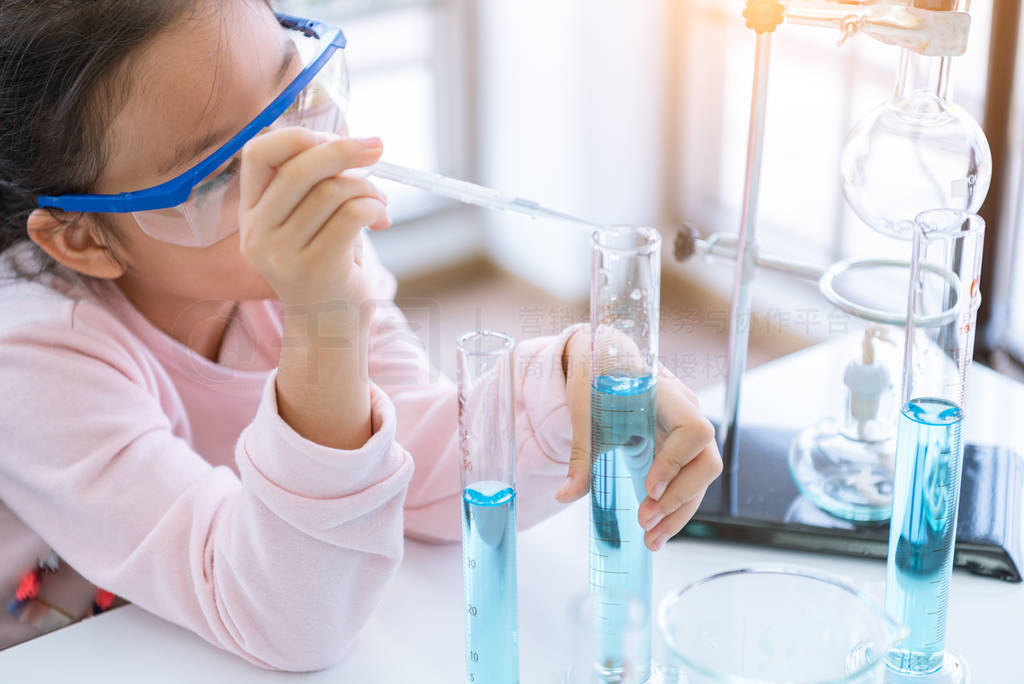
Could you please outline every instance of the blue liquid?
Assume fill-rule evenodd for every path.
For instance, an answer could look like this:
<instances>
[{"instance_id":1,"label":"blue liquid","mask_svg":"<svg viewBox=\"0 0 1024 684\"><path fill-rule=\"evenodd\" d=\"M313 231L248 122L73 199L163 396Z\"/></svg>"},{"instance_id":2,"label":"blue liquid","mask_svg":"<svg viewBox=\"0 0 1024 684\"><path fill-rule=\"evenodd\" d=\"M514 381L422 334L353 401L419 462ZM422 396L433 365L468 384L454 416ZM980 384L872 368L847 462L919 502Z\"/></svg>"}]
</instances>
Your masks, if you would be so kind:
<instances>
[{"instance_id":1,"label":"blue liquid","mask_svg":"<svg viewBox=\"0 0 1024 684\"><path fill-rule=\"evenodd\" d=\"M893 503L888 550L886 593L886 609L909 627L911 635L887 656L887 665L898 671L919 674L934 672L941 667L945 645L948 600L959 500L963 445L961 433L963 413L956 405L942 399L922 398L913 400L904 407L899 424Z\"/></svg>"},{"instance_id":2,"label":"blue liquid","mask_svg":"<svg viewBox=\"0 0 1024 684\"><path fill-rule=\"evenodd\" d=\"M617 681L628 659L636 658L631 667L640 672L639 681L646 681L650 675L651 631L649 618L637 654L623 654L620 634L628 622L626 608L616 595L634 596L643 602L646 616L651 616L651 553L644 544L644 532L638 521L638 506L646 496L644 482L653 459L656 430L655 398L656 384L654 377L623 377L601 376L594 379L591 395L591 517L590 572L591 589L598 597L598 630L609 636L600 639L602 650L597 668L609 683Z\"/></svg>"},{"instance_id":3,"label":"blue liquid","mask_svg":"<svg viewBox=\"0 0 1024 684\"><path fill-rule=\"evenodd\" d=\"M518 684L519 678L515 528L516 527L515 490L504 482L482 481L469 485L463 491L463 540L466 631L467 682L475 684Z\"/></svg>"}]
</instances>

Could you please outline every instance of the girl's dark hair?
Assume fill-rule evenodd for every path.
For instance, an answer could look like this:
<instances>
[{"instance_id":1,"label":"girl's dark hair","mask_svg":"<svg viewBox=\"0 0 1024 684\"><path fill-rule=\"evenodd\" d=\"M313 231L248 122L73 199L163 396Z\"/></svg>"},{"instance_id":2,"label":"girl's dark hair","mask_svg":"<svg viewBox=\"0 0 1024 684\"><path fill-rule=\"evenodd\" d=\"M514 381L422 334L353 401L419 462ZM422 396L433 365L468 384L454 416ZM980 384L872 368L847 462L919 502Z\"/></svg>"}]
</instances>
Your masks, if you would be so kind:
<instances>
[{"instance_id":1,"label":"girl's dark hair","mask_svg":"<svg viewBox=\"0 0 1024 684\"><path fill-rule=\"evenodd\" d=\"M26 224L39 196L89 192L94 186L108 160L105 144L107 126L124 104L131 87L131 74L127 66L128 56L192 8L204 3L216 9L223 0L69 0L0 0L0 252L28 238ZM41 270L51 270L55 264L39 249ZM270 0L253 0L270 7ZM103 225L102 214L96 214L98 224Z\"/></svg>"},{"instance_id":2,"label":"girl's dark hair","mask_svg":"<svg viewBox=\"0 0 1024 684\"><path fill-rule=\"evenodd\" d=\"M130 73L126 66L128 56L176 19L194 0L0 0L0 252L27 238L26 221L39 196L91 191L106 164L105 134L109 122L123 104L130 87ZM55 264L44 256L40 271L51 270Z\"/></svg>"}]
</instances>

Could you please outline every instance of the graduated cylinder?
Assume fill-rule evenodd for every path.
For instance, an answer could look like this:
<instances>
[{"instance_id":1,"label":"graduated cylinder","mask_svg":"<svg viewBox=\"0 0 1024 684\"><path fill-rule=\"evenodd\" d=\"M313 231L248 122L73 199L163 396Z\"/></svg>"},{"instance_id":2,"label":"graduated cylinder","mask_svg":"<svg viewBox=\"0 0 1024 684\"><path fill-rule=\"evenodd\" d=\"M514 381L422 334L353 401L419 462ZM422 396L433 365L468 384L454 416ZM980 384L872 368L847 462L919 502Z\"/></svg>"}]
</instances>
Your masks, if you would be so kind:
<instances>
[{"instance_id":1,"label":"graduated cylinder","mask_svg":"<svg viewBox=\"0 0 1024 684\"><path fill-rule=\"evenodd\" d=\"M597 631L605 634L595 662L596 681L647 681L651 672L651 629L649 621L644 625L638 662L629 665L618 634L629 624L630 616L621 596L632 596L641 601L645 615L651 615L651 553L644 544L644 532L638 521L638 507L645 497L645 480L654 456L656 429L655 402L658 352L661 242L658 232L649 228L619 227L594 233L591 294L591 325L592 329L590 571L591 590L596 595ZM637 669L636 673L623 671L628 667Z\"/></svg>"},{"instance_id":2,"label":"graduated cylinder","mask_svg":"<svg viewBox=\"0 0 1024 684\"><path fill-rule=\"evenodd\" d=\"M463 335L457 342L457 360L462 496L462 513L467 681L471 684L519 684L516 556L516 460L514 442L514 415L512 373L513 338L500 333L481 331Z\"/></svg>"},{"instance_id":3,"label":"graduated cylinder","mask_svg":"<svg viewBox=\"0 0 1024 684\"><path fill-rule=\"evenodd\" d=\"M923 213L916 219L909 291L904 373L887 563L886 610L910 627L910 636L887 656L890 669L909 674L927 674L949 667L950 658L945 654L946 624L960 492L968 372L972 361L977 310L980 303L979 285L985 222L980 217L959 211L942 209Z\"/></svg>"}]
</instances>

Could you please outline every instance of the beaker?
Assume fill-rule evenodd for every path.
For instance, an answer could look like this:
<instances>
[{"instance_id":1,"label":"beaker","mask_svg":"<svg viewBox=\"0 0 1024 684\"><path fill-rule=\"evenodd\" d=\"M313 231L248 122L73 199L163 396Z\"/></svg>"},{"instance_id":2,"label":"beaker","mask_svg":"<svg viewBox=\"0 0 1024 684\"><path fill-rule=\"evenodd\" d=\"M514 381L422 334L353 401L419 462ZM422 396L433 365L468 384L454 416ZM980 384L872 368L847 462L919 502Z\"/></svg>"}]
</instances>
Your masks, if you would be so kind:
<instances>
[{"instance_id":1,"label":"beaker","mask_svg":"<svg viewBox=\"0 0 1024 684\"><path fill-rule=\"evenodd\" d=\"M842 580L808 569L765 566L732 570L709 576L665 597L658 611L658 627L669 656L668 665L678 668L679 681L685 684L706 684L726 682L730 684L834 684L880 682L883 672L882 662L888 649L905 636L906 630L869 597Z\"/></svg>"},{"instance_id":2,"label":"beaker","mask_svg":"<svg viewBox=\"0 0 1024 684\"><path fill-rule=\"evenodd\" d=\"M591 368L591 437L590 580L600 618L608 627L609 637L603 645L600 658L607 682L616 682L625 662L620 641L613 635L628 619L624 606L615 596L633 596L642 602L648 615L651 611L651 553L644 543L645 532L638 522L638 506L646 498L645 481L654 456L656 432L656 393L661 237L654 229L638 227L618 227L594 233L591 296L592 359ZM641 683L651 680L651 629L648 623L642 633L642 662L638 664Z\"/></svg>"},{"instance_id":3,"label":"beaker","mask_svg":"<svg viewBox=\"0 0 1024 684\"><path fill-rule=\"evenodd\" d=\"M896 672L915 676L933 675L927 682L962 681L964 668L956 658L945 653L946 623L960 492L968 372L972 361L984 236L984 221L978 216L955 210L942 209L925 212L916 217L908 303L903 378L887 565L886 608L910 627L908 640L890 652L886 663Z\"/></svg>"},{"instance_id":4,"label":"beaker","mask_svg":"<svg viewBox=\"0 0 1024 684\"><path fill-rule=\"evenodd\" d=\"M649 633L650 615L646 603L633 595L610 592L601 597L591 592L586 592L572 599L569 611L572 627L571 661L563 680L563 684L606 684L610 675L601 655L607 649L610 642L614 641L616 652L622 654L619 671L614 674L616 684L643 684L642 670L646 670L646 662L649 658ZM612 600L622 603L621 619L611 626L604 617L601 602Z\"/></svg>"},{"instance_id":5,"label":"beaker","mask_svg":"<svg viewBox=\"0 0 1024 684\"><path fill-rule=\"evenodd\" d=\"M516 555L516 469L512 372L513 339L501 332L479 331L462 335L457 342L457 367L462 496L462 514L467 682L474 684L517 684L519 680Z\"/></svg>"}]
</instances>

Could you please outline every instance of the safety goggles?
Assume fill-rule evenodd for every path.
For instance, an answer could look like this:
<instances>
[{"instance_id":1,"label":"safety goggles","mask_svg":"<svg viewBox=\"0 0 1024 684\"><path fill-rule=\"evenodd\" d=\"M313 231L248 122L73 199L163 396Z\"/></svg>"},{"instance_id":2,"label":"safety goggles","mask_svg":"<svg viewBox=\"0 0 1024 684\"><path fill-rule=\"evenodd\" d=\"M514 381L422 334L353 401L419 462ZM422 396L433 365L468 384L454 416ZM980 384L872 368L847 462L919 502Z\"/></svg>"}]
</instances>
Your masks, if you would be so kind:
<instances>
[{"instance_id":1,"label":"safety goggles","mask_svg":"<svg viewBox=\"0 0 1024 684\"><path fill-rule=\"evenodd\" d=\"M277 13L278 22L294 41L299 59L303 65L301 72L261 113L226 143L186 172L169 181L147 189L117 194L73 194L39 197L36 205L72 212L101 213L132 213L144 233L158 240L185 246L206 247L238 231L239 171L238 153L247 142L266 129L290 126L302 126L316 131L337 132L342 130L349 97L348 75L343 50L347 43L341 29L318 21Z\"/></svg>"}]
</instances>

